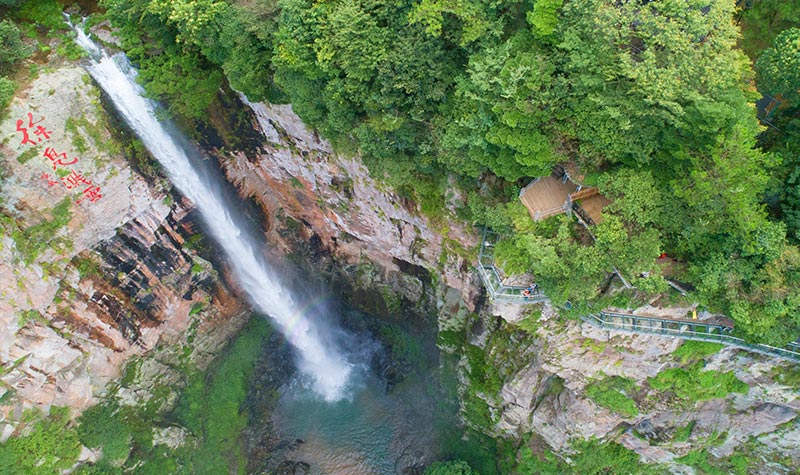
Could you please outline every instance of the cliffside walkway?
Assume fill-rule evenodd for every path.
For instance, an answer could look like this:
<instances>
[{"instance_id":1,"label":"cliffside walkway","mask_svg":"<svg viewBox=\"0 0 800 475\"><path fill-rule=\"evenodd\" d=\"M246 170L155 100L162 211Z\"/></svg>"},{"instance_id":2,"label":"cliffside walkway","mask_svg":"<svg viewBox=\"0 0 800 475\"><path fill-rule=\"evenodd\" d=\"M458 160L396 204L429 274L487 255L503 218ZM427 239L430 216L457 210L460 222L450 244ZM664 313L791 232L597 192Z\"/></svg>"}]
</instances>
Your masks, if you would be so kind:
<instances>
[{"instance_id":1,"label":"cliffside walkway","mask_svg":"<svg viewBox=\"0 0 800 475\"><path fill-rule=\"evenodd\" d=\"M790 343L784 347L780 348L762 344L753 344L733 335L734 326L695 320L664 318L604 311L592 313L581 317L583 321L599 328L642 334L654 334L692 340L715 342L771 356L775 356L800 361L800 340ZM495 245L499 236L492 231L484 230L483 241L480 248L478 269L479 275L492 300L496 300L523 304L543 302L548 298L535 285L532 292L531 287L504 285L500 272L495 265L494 256Z\"/></svg>"},{"instance_id":2,"label":"cliffside walkway","mask_svg":"<svg viewBox=\"0 0 800 475\"><path fill-rule=\"evenodd\" d=\"M742 339L732 335L734 328L730 326L693 320L672 319L602 311L596 314L591 314L581 317L584 321L597 327L605 329L644 334L653 334L677 337L688 340L715 342L744 349L758 353L800 361L800 341L793 342L781 348L768 345L749 343Z\"/></svg>"},{"instance_id":3,"label":"cliffside walkway","mask_svg":"<svg viewBox=\"0 0 800 475\"><path fill-rule=\"evenodd\" d=\"M495 265L494 258L494 248L499 236L492 231L484 230L483 239L479 254L479 260L478 271L481 279L491 298L495 300L508 301L522 303L533 303L545 301L546 298L536 286L532 287L508 285L504 285L500 272Z\"/></svg>"}]
</instances>

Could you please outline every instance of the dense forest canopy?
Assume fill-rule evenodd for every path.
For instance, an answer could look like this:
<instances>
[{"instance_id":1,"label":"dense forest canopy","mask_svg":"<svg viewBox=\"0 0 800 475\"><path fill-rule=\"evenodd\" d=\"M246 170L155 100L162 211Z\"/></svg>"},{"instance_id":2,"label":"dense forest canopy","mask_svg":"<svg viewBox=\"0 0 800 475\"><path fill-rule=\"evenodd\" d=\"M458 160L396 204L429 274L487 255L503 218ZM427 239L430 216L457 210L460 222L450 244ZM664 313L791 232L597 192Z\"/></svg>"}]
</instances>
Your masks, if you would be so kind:
<instances>
[{"instance_id":1,"label":"dense forest canopy","mask_svg":"<svg viewBox=\"0 0 800 475\"><path fill-rule=\"evenodd\" d=\"M691 298L736 320L738 332L748 338L782 345L800 335L800 208L799 111L800 7L798 0L739 2L732 0L416 0L101 0L101 5L139 69L146 89L185 121L204 122L224 83L254 99L287 104L345 153L359 153L373 173L445 228L447 219L463 218L507 233L498 253L507 271L530 271L554 302L580 304L597 299L603 281L614 266L643 292L656 293L667 288L656 258L664 252L679 262L672 277L695 287ZM534 224L514 198L520 186L566 162L613 201L591 239L572 221L562 217ZM0 97L9 97L9 67L24 53L14 24L0 23L4 51L0 57ZM768 129L758 121L754 104L765 93L781 102ZM455 182L465 198L454 216L445 207L445 195ZM37 11L57 3L2 0L2 4Z\"/></svg>"}]
</instances>

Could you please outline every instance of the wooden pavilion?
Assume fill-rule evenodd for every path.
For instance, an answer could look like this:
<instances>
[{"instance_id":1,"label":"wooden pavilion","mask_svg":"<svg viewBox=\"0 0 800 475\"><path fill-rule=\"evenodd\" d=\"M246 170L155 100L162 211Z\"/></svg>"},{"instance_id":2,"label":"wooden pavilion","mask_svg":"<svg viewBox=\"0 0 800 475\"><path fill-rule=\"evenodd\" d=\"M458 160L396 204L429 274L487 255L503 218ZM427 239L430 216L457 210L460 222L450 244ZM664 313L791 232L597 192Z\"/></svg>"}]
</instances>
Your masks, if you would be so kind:
<instances>
[{"instance_id":1,"label":"wooden pavilion","mask_svg":"<svg viewBox=\"0 0 800 475\"><path fill-rule=\"evenodd\" d=\"M578 218L587 226L595 225L602 221L602 209L611 202L601 194L597 187L584 187L571 181L569 174L565 168L558 166L551 175L535 179L520 192L520 198L534 221L540 221L549 217L565 213L570 214L574 211Z\"/></svg>"}]
</instances>

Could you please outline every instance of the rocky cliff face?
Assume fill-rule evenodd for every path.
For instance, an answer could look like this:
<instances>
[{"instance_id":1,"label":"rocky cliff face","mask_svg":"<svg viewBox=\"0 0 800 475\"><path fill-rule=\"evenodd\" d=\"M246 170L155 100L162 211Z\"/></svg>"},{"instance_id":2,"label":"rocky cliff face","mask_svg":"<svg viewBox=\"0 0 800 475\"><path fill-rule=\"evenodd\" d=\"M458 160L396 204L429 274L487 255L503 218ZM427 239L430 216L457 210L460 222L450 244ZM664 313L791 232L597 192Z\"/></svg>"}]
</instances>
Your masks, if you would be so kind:
<instances>
[{"instance_id":1,"label":"rocky cliff face","mask_svg":"<svg viewBox=\"0 0 800 475\"><path fill-rule=\"evenodd\" d=\"M307 128L287 105L249 104L252 110L265 140L258 150L251 153L237 152L220 161L229 180L236 186L243 197L254 199L277 226L270 226L270 237L275 242L282 242L279 230L298 224L306 238L318 237L321 245L339 259L341 265L368 261L389 273L403 272L412 274L426 268L434 278L460 293L471 306L477 291L467 250L477 246L476 233L455 223L446 228L435 226L418 211L414 203L404 200L371 178L358 158L345 157L334 152L331 145ZM414 288L405 290L407 298L414 300L420 297Z\"/></svg>"},{"instance_id":2,"label":"rocky cliff face","mask_svg":"<svg viewBox=\"0 0 800 475\"><path fill-rule=\"evenodd\" d=\"M800 419L800 389L797 384L797 366L787 361L730 348L690 358L685 351L674 354L685 344L681 339L602 330L585 323L562 320L552 308L545 306L530 343L517 348L513 362L494 351L489 358L507 374L497 397L485 396L494 416L496 434L514 437L530 433L556 451L568 453L571 438L613 440L637 452L647 462L668 464L673 473L695 473L677 459L694 451L703 451L721 461L738 453L758 462L754 473L789 474L800 465ZM675 368L690 368L697 365L717 378L728 371L747 386L742 391L697 401L687 397L681 389L655 389L648 379ZM598 404L588 387L599 381L608 381L620 377L629 382L624 387L604 386L604 392L616 392L629 401L631 412ZM472 340L481 345L488 336L477 333ZM498 315L509 316L514 312L497 308Z\"/></svg>"},{"instance_id":3,"label":"rocky cliff face","mask_svg":"<svg viewBox=\"0 0 800 475\"><path fill-rule=\"evenodd\" d=\"M190 327L204 333L227 329L193 353L201 363L239 327L243 309L210 265L189 247L197 240L191 205L180 200L174 203L167 183L160 178L147 179L132 169L111 133L109 120L102 107L99 92L81 68L65 66L38 77L13 101L8 117L0 123L0 156L4 177L0 190L3 236L0 242L0 431L3 439L11 435L24 410L33 407L46 410L52 405L82 409L92 404L131 356L145 354L161 343L181 345Z\"/></svg>"}]
</instances>

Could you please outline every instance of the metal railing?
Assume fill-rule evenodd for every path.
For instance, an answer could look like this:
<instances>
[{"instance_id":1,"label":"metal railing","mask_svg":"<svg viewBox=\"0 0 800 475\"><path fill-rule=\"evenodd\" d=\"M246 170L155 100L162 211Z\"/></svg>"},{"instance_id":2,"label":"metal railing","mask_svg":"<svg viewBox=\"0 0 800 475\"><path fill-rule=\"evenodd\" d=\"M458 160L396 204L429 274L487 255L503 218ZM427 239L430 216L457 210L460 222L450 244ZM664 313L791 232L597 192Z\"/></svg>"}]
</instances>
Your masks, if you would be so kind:
<instances>
[{"instance_id":1,"label":"metal railing","mask_svg":"<svg viewBox=\"0 0 800 475\"><path fill-rule=\"evenodd\" d=\"M484 229L483 239L479 254L478 273L491 298L494 300L511 301L521 303L533 303L545 301L547 299L536 285L527 287L521 286L504 285L494 261L494 247L498 239L498 234Z\"/></svg>"},{"instance_id":2,"label":"metal railing","mask_svg":"<svg viewBox=\"0 0 800 475\"><path fill-rule=\"evenodd\" d=\"M719 324L707 323L691 320L665 319L661 318L601 311L597 314L589 314L580 318L594 326L603 328L636 333L646 333L677 337L689 340L716 342L771 356L776 356L800 361L800 342L793 342L781 348L763 344L754 344L732 335L733 327Z\"/></svg>"},{"instance_id":3,"label":"metal railing","mask_svg":"<svg viewBox=\"0 0 800 475\"><path fill-rule=\"evenodd\" d=\"M744 349L758 353L800 361L800 340L788 344L781 348L768 345L750 343L732 334L734 329L732 326L693 320L671 319L613 312L602 311L581 316L582 320L596 327L642 334L654 334L691 340L715 342ZM479 255L478 273L492 300L496 300L523 303L535 303L545 301L546 297L537 286L529 287L504 285L494 259L494 247L498 240L498 234L485 229Z\"/></svg>"}]
</instances>

